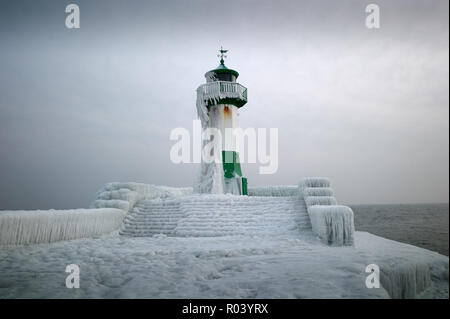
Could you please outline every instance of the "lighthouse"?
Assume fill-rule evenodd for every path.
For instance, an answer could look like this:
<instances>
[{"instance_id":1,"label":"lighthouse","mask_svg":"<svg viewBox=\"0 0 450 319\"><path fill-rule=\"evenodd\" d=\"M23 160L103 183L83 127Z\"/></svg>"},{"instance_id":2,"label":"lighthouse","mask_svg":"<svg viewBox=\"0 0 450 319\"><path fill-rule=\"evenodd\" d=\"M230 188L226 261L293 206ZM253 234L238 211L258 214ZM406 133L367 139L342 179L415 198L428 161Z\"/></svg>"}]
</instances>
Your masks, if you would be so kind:
<instances>
[{"instance_id":1,"label":"lighthouse","mask_svg":"<svg viewBox=\"0 0 450 319\"><path fill-rule=\"evenodd\" d=\"M247 195L247 179L243 177L236 142L234 131L238 126L238 110L247 103L247 88L236 82L239 75L238 72L225 66L224 60L228 51L221 48L218 55L220 62L219 67L205 73L206 83L199 86L197 90L197 112L202 124L202 148L203 152L200 172L194 187L195 192L201 193Z\"/></svg>"}]
</instances>

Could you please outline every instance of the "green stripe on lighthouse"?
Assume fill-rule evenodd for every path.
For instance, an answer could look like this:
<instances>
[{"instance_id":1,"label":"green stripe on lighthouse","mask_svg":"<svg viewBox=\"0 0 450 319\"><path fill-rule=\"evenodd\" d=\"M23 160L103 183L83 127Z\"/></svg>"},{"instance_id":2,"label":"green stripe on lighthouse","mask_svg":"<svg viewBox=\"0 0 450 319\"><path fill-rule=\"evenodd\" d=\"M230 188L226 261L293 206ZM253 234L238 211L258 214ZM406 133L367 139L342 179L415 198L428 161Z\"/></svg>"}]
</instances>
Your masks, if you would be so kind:
<instances>
[{"instance_id":1,"label":"green stripe on lighthouse","mask_svg":"<svg viewBox=\"0 0 450 319\"><path fill-rule=\"evenodd\" d=\"M223 165L224 175L226 178L241 177L242 173L238 153L234 151L222 151L222 161Z\"/></svg>"}]
</instances>

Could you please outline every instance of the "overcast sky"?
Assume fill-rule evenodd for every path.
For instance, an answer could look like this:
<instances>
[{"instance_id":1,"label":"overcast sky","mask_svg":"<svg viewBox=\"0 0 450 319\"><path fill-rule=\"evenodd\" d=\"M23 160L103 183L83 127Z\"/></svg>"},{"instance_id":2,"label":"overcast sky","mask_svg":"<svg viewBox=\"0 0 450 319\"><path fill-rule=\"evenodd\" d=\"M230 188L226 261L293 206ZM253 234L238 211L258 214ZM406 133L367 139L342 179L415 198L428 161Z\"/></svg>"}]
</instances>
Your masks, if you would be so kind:
<instances>
[{"instance_id":1,"label":"overcast sky","mask_svg":"<svg viewBox=\"0 0 450 319\"><path fill-rule=\"evenodd\" d=\"M170 131L177 126L191 129L195 113L196 88L204 82L204 73L218 65L217 50L221 45L230 50L226 64L240 72L239 82L248 88L249 102L240 111L240 127L276 127L279 131L279 169L275 175L258 175L258 165L242 165L250 186L296 184L304 176L328 176L339 201L346 204L448 202L449 184L449 34L448 1L375 1L381 7L381 29L365 28L365 6L373 1L214 1L210 0L176 1L74 1L81 9L81 29L65 28L65 7L71 1L8 1L0 3L0 209L35 209L87 207L98 188L111 181L132 181L171 186L192 186L198 166L194 164L172 164L168 154L174 142L169 140Z\"/></svg>"}]
</instances>

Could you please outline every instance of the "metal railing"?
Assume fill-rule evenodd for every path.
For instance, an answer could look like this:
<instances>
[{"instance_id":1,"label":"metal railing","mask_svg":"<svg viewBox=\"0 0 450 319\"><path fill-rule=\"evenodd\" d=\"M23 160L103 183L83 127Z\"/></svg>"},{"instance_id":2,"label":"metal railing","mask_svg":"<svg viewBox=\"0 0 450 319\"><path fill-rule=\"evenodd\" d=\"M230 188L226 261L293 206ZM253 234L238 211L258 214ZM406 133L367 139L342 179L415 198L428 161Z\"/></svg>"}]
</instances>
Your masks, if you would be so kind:
<instances>
[{"instance_id":1,"label":"metal railing","mask_svg":"<svg viewBox=\"0 0 450 319\"><path fill-rule=\"evenodd\" d=\"M214 82L210 82L202 85L197 89L197 93L200 95L203 100L215 100L225 98L234 98L242 100L247 101L247 88L238 83L234 82L220 81L216 81Z\"/></svg>"}]
</instances>

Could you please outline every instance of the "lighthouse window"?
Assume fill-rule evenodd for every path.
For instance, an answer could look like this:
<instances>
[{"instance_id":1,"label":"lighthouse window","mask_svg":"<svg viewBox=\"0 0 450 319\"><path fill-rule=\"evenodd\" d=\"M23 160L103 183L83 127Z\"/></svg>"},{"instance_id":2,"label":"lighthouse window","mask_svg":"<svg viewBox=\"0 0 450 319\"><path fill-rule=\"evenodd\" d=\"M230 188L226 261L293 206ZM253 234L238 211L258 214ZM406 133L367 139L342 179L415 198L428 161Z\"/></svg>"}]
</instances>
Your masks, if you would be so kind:
<instances>
[{"instance_id":1,"label":"lighthouse window","mask_svg":"<svg viewBox=\"0 0 450 319\"><path fill-rule=\"evenodd\" d=\"M232 75L230 74L220 73L222 74L216 74L216 78L217 77L219 81L230 81L231 83L232 79Z\"/></svg>"}]
</instances>

